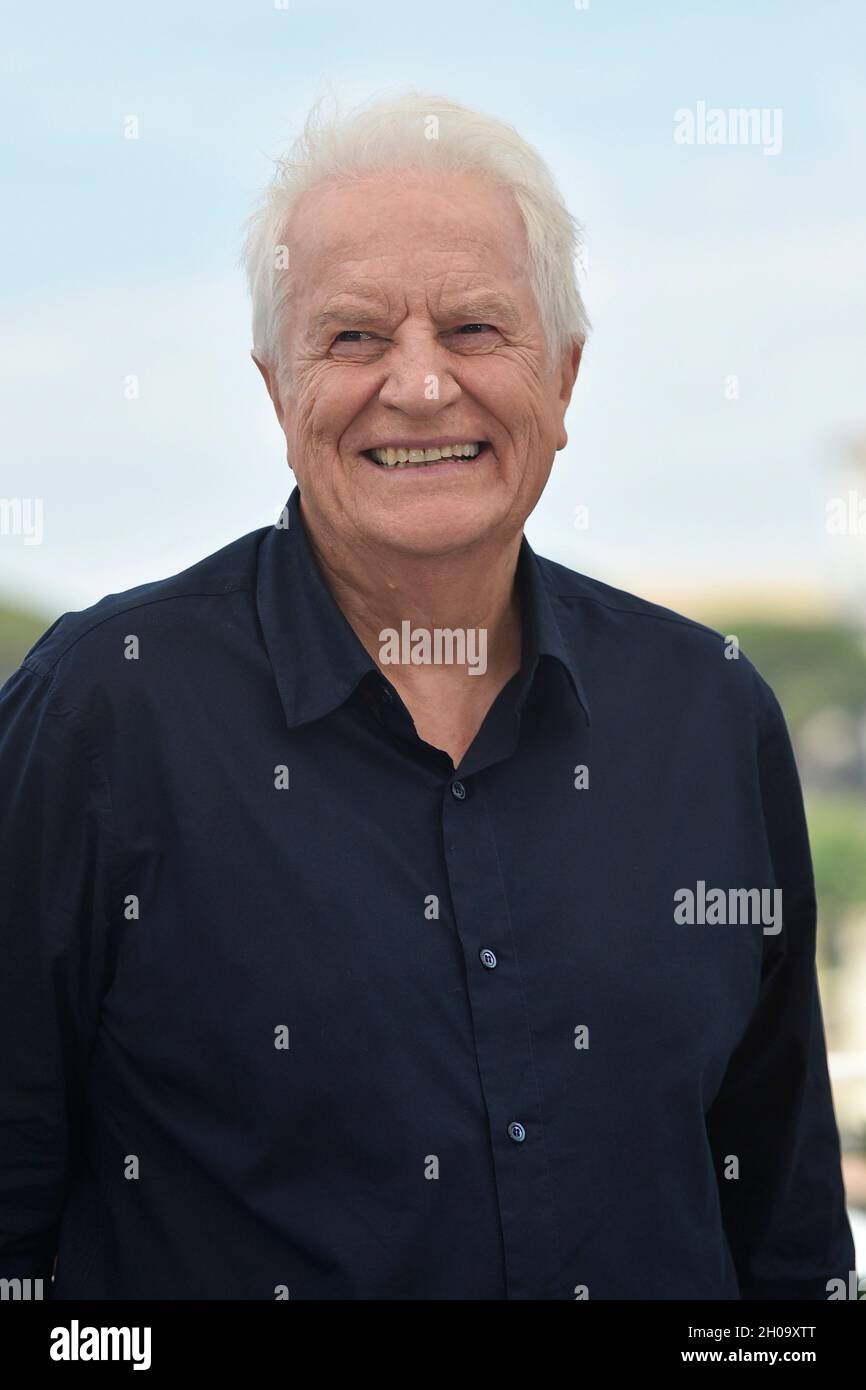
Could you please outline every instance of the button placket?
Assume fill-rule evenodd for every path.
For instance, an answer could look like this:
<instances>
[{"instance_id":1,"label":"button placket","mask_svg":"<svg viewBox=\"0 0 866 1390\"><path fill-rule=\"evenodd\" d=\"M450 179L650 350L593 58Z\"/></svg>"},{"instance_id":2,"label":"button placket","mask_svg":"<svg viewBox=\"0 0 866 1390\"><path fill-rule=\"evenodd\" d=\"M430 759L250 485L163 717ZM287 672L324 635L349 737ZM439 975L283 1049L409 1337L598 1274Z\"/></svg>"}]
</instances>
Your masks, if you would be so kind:
<instances>
[{"instance_id":1,"label":"button placket","mask_svg":"<svg viewBox=\"0 0 866 1390\"><path fill-rule=\"evenodd\" d=\"M508 1299L547 1298L559 1275L559 1244L556 1211L540 1113L540 1094L523 986L502 877L501 850L497 845L493 819L482 784L474 777L470 795L462 779L446 782L442 802L443 847L456 929L463 949L472 1028L481 1089L488 1120L500 1210ZM484 940L511 943L507 957L500 960ZM487 975L496 969L495 981Z\"/></svg>"}]
</instances>

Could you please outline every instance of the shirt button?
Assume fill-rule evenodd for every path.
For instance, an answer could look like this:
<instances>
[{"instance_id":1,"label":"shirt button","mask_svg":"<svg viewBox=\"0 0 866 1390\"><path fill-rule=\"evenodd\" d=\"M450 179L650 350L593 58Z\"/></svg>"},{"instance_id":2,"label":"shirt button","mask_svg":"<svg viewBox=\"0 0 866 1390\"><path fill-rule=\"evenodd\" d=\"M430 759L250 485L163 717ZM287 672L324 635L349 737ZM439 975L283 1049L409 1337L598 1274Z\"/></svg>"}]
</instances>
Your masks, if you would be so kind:
<instances>
[{"instance_id":1,"label":"shirt button","mask_svg":"<svg viewBox=\"0 0 866 1390\"><path fill-rule=\"evenodd\" d=\"M451 792L455 800L461 801L465 799L467 794L466 789L463 783L459 781L456 781L451 784Z\"/></svg>"},{"instance_id":2,"label":"shirt button","mask_svg":"<svg viewBox=\"0 0 866 1390\"><path fill-rule=\"evenodd\" d=\"M393 696L390 690L387 686L383 685L380 691L380 697L382 701L389 704L393 702Z\"/></svg>"},{"instance_id":3,"label":"shirt button","mask_svg":"<svg viewBox=\"0 0 866 1390\"><path fill-rule=\"evenodd\" d=\"M480 959L482 964L488 969L492 969L496 967L497 963L497 958L492 950L485 948L480 953Z\"/></svg>"},{"instance_id":4,"label":"shirt button","mask_svg":"<svg viewBox=\"0 0 866 1390\"><path fill-rule=\"evenodd\" d=\"M513 1122L509 1124L507 1131L510 1138L517 1143L523 1142L526 1136L526 1132L524 1126L518 1122Z\"/></svg>"}]
</instances>

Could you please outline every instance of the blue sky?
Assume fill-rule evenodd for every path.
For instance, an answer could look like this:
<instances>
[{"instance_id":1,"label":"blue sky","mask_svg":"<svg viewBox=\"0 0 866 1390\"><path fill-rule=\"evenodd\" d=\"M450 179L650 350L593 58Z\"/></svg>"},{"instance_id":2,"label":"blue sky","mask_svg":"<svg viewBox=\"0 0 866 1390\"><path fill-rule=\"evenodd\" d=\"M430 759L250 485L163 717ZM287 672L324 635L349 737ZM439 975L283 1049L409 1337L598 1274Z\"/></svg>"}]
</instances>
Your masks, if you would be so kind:
<instances>
[{"instance_id":1,"label":"blue sky","mask_svg":"<svg viewBox=\"0 0 866 1390\"><path fill-rule=\"evenodd\" d=\"M243 218L315 97L331 91L347 103L413 84L502 115L546 157L588 239L587 302L594 326L569 419L571 440L526 531L537 549L573 567L678 607L710 589L770 588L799 602L851 589L863 572L866 537L827 537L825 503L851 483L840 470L845 437L866 431L866 89L862 81L866 10L860 3L666 3L450 0L432 6L387 0L287 0L289 4L218 2L23 6L6 19L2 59L3 174L10 208L0 227L4 270L2 496L44 498L44 543L0 534L0 594L54 613L171 572L275 517L293 484L271 408L249 355L249 313L237 259ZM760 146L682 146L673 140L674 112L698 105L781 109L783 149L768 157ZM140 377L141 399L125 400L122 383L129 372ZM140 119L140 140L123 139L124 118ZM574 528L574 508L588 507L589 529ZM738 377L739 399L726 399L726 377Z\"/></svg>"}]
</instances>

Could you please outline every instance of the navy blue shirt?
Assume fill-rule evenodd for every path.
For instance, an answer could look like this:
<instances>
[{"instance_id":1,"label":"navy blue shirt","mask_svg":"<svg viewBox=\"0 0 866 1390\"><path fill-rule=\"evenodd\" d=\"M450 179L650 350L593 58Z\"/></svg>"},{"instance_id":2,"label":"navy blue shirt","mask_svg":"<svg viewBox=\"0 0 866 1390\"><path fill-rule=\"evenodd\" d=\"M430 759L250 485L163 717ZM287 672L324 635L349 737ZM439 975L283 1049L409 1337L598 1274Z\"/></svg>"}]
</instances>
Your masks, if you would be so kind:
<instances>
[{"instance_id":1,"label":"navy blue shirt","mask_svg":"<svg viewBox=\"0 0 866 1390\"><path fill-rule=\"evenodd\" d=\"M820 1298L853 1268L815 967L815 898L800 790L787 731L775 696L747 659L711 629L535 555L524 537L517 570L523 629L522 667L498 695L460 765L420 738L396 689L368 654L334 601L310 551L297 488L277 523L245 536L176 576L116 594L53 623L0 692L0 1056L0 1276L45 1274L58 1254L52 1298L425 1299Z\"/></svg>"}]
</instances>

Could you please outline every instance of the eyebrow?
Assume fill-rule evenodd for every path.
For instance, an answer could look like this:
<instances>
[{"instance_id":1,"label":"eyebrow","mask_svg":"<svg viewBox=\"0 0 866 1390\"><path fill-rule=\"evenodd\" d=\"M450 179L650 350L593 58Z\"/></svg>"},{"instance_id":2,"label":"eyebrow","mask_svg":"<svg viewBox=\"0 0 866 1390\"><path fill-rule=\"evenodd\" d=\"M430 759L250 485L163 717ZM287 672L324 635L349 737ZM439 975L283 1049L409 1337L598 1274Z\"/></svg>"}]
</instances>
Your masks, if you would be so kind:
<instances>
[{"instance_id":1,"label":"eyebrow","mask_svg":"<svg viewBox=\"0 0 866 1390\"><path fill-rule=\"evenodd\" d=\"M487 316L499 319L511 325L515 324L519 317L517 307L508 296L495 292L479 291L452 301L452 307L441 311L441 316L448 319L470 322L482 320Z\"/></svg>"},{"instance_id":2,"label":"eyebrow","mask_svg":"<svg viewBox=\"0 0 866 1390\"><path fill-rule=\"evenodd\" d=\"M495 292L477 292L452 302L452 306L447 309L441 308L437 317L441 320L468 322L483 321L487 315L498 319L513 327L520 317L516 306L509 297ZM381 303L370 300L337 296L312 318L311 329L317 333L334 323L355 321L373 323L385 321Z\"/></svg>"},{"instance_id":3,"label":"eyebrow","mask_svg":"<svg viewBox=\"0 0 866 1390\"><path fill-rule=\"evenodd\" d=\"M374 321L377 316L382 317L382 306L371 300L357 300L344 297L336 297L314 316L311 325L315 332L333 323L342 321L361 320Z\"/></svg>"}]
</instances>

